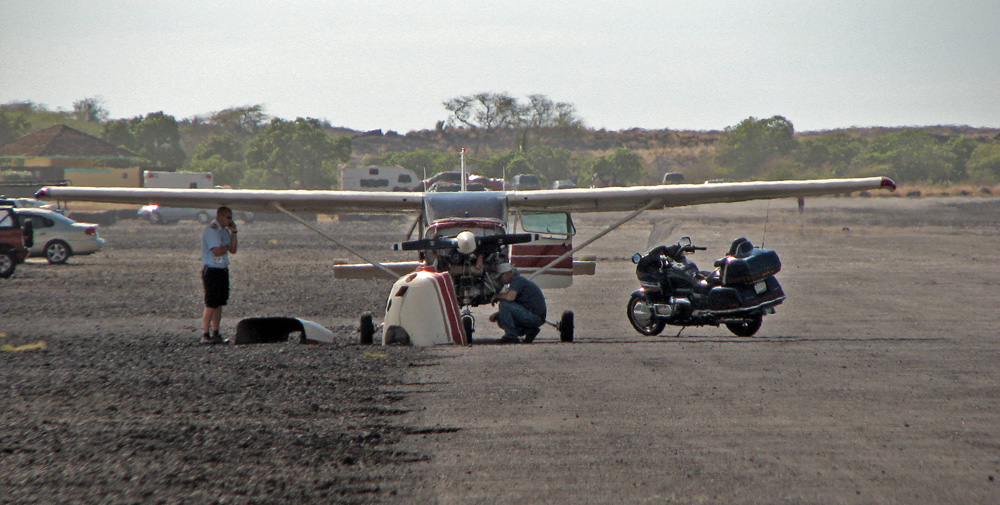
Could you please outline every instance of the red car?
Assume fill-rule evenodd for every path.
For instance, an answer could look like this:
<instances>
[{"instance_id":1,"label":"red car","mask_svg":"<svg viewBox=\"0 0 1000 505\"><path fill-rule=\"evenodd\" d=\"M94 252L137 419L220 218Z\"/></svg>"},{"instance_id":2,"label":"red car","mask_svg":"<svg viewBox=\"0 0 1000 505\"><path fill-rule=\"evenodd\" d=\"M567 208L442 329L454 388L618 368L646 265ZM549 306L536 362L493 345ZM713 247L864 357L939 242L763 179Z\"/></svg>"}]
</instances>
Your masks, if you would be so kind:
<instances>
[{"instance_id":1,"label":"red car","mask_svg":"<svg viewBox=\"0 0 1000 505\"><path fill-rule=\"evenodd\" d=\"M33 246L33 228L30 222L25 223L22 228L20 219L11 207L0 207L0 278L6 278L11 276L15 270L17 265L23 262L28 255L29 248Z\"/></svg>"}]
</instances>

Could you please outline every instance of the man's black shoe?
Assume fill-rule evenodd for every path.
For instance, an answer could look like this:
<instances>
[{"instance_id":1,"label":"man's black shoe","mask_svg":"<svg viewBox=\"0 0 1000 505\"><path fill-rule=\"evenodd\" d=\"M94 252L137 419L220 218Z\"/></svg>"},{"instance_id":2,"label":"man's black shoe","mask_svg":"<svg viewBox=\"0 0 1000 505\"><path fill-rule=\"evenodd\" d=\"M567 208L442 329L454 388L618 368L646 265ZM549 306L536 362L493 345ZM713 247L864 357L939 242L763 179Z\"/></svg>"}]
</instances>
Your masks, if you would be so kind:
<instances>
[{"instance_id":1,"label":"man's black shoe","mask_svg":"<svg viewBox=\"0 0 1000 505\"><path fill-rule=\"evenodd\" d=\"M540 331L540 327L536 327L528 330L524 337L523 343L532 343Z\"/></svg>"},{"instance_id":2,"label":"man's black shoe","mask_svg":"<svg viewBox=\"0 0 1000 505\"><path fill-rule=\"evenodd\" d=\"M503 336L499 341L500 344L513 344L518 343L520 342L518 338L517 337L513 337Z\"/></svg>"}]
</instances>

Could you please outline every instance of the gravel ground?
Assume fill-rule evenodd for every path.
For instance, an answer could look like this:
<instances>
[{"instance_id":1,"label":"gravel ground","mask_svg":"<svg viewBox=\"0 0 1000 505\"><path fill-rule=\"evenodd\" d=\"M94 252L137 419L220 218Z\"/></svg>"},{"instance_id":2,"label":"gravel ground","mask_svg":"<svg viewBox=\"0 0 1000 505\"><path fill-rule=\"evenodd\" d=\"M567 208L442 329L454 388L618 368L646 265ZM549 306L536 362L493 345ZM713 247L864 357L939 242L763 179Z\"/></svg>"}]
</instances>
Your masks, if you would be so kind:
<instances>
[{"instance_id":1,"label":"gravel ground","mask_svg":"<svg viewBox=\"0 0 1000 505\"><path fill-rule=\"evenodd\" d=\"M32 261L0 284L0 407L0 503L998 503L1000 468L1000 353L996 346L1000 200L992 198L816 198L798 215L794 200L696 207L649 212L593 246L599 274L575 279L573 288L546 292L551 314L575 310L577 342L564 345L548 327L533 345L429 349L355 346L357 316L370 311L380 320L389 281L333 281L328 265L349 256L298 225L272 221L241 224L241 247L233 269L234 292L222 324L226 334L244 317L291 316L317 321L339 335L339 345L202 346L199 340L201 305L198 259L199 226L192 222L161 226L128 220L100 228L106 250L58 267ZM740 235L779 251L784 267L779 277L789 297L754 338L735 338L723 328L667 329L662 337L640 337L624 318L624 305L635 284L630 254L682 235L710 248L693 259L706 267ZM386 249L406 232L406 220L343 218L318 224L378 259L408 259ZM580 235L587 238L618 215L576 215ZM479 308L478 342L501 336Z\"/></svg>"}]
</instances>

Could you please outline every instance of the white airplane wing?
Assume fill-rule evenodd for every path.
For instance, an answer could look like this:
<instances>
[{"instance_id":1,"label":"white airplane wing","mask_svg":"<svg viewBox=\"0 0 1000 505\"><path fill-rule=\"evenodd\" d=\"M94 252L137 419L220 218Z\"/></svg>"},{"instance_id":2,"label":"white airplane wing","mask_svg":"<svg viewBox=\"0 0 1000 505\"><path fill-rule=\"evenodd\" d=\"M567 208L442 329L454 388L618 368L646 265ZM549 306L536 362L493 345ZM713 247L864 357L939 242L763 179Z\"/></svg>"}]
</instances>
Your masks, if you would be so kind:
<instances>
[{"instance_id":1,"label":"white airplane wing","mask_svg":"<svg viewBox=\"0 0 1000 505\"><path fill-rule=\"evenodd\" d=\"M847 193L885 188L895 190L895 182L883 177L851 179L799 180L668 185L523 191L511 191L507 193L508 206L512 209L523 210L548 210L574 212L626 211L641 209L652 203L651 209L702 204L746 201L751 200Z\"/></svg>"},{"instance_id":2,"label":"white airplane wing","mask_svg":"<svg viewBox=\"0 0 1000 505\"><path fill-rule=\"evenodd\" d=\"M276 204L289 211L296 212L323 213L351 212L368 213L395 213L418 212L422 209L423 193L411 192L334 191L310 190L263 190L130 188L51 186L40 190L37 194L40 199L146 205L155 204L171 207L194 208L212 208L224 205L243 211L276 211Z\"/></svg>"},{"instance_id":3,"label":"white airplane wing","mask_svg":"<svg viewBox=\"0 0 1000 505\"><path fill-rule=\"evenodd\" d=\"M871 177L854 179L799 180L670 185L523 191L508 191L506 195L509 208L519 210L551 210L573 212L626 211L639 209L652 204L649 208L664 208L690 205L843 193L886 188L895 189L895 184L886 177ZM424 193L408 192L308 190L172 189L150 188L112 188L52 186L41 189L36 196L42 199L130 204L156 204L172 207L210 208L225 205L244 211L276 211L276 204L291 212L334 213L338 212L401 213L421 211Z\"/></svg>"}]
</instances>

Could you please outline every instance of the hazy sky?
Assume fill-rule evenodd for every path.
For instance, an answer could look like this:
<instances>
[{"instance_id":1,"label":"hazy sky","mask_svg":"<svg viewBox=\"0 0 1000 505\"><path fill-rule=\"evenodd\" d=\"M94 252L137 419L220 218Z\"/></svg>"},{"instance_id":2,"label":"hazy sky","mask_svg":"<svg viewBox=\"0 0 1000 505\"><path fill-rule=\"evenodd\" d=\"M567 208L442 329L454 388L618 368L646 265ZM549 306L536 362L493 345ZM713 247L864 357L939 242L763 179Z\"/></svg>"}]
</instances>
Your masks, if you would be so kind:
<instances>
[{"instance_id":1,"label":"hazy sky","mask_svg":"<svg viewBox=\"0 0 1000 505\"><path fill-rule=\"evenodd\" d=\"M54 108L72 109L74 100L99 96L114 119L161 111L181 119L237 106L263 104L270 115L285 118L314 117L357 130L383 129L401 132L430 128L448 117L442 101L483 91L504 92L523 99L533 93L573 104L588 127L719 130L750 117L786 116L801 131L857 126L916 126L946 124L1000 127L1000 5L994 0L732 1L676 0L613 2L583 0L553 1L222 1L0 0L0 103L28 100Z\"/></svg>"}]
</instances>

